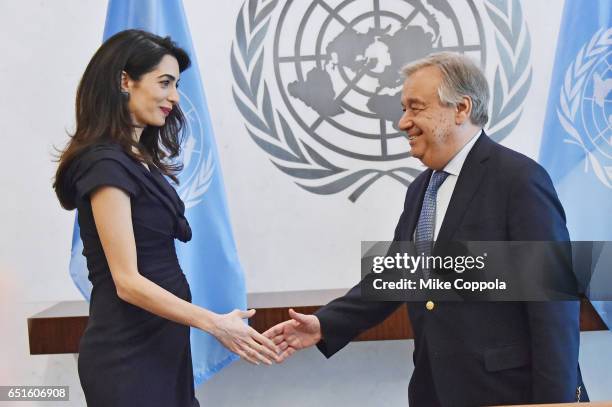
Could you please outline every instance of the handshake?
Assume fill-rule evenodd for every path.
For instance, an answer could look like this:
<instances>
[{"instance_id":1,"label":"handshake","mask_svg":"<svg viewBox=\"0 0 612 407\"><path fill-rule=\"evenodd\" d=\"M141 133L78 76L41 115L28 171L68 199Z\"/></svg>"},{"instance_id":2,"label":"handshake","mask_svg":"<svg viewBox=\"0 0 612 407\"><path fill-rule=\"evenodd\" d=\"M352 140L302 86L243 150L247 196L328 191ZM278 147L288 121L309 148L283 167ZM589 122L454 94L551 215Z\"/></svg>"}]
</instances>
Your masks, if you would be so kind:
<instances>
[{"instance_id":1,"label":"handshake","mask_svg":"<svg viewBox=\"0 0 612 407\"><path fill-rule=\"evenodd\" d=\"M316 316L297 313L293 309L289 310L290 319L272 327L262 334L245 324L240 320L250 318L255 314L255 309L247 311L236 310L228 314L219 315L219 319L215 325L216 329L211 332L224 346L244 359L258 365L262 362L270 365L274 362L281 363L298 350L304 349L313 346L321 340L322 336L319 320Z\"/></svg>"}]
</instances>

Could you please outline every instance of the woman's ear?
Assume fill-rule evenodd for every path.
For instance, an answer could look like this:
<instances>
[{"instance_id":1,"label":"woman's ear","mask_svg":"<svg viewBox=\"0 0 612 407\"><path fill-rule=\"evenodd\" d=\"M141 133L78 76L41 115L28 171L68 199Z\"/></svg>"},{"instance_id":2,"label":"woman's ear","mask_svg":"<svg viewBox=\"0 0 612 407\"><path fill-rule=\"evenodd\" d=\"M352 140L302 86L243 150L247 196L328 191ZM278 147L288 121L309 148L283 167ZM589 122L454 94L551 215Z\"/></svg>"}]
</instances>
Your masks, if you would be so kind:
<instances>
[{"instance_id":1,"label":"woman's ear","mask_svg":"<svg viewBox=\"0 0 612 407\"><path fill-rule=\"evenodd\" d=\"M127 72L123 71L121 73L121 89L120 89L122 93L129 93L129 91L132 85L131 80L128 75Z\"/></svg>"}]
</instances>

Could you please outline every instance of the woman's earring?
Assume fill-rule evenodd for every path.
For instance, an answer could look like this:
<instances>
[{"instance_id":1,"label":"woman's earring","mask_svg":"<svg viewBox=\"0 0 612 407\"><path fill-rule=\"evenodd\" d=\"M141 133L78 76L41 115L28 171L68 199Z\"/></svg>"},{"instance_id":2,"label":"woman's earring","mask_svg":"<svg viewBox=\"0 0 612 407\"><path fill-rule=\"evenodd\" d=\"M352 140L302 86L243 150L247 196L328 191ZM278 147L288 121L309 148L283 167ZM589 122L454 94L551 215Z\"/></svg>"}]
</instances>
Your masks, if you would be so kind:
<instances>
[{"instance_id":1,"label":"woman's earring","mask_svg":"<svg viewBox=\"0 0 612 407\"><path fill-rule=\"evenodd\" d=\"M130 96L129 92L125 90L121 90L121 92L122 96L127 100L125 101L129 100L129 96Z\"/></svg>"}]
</instances>

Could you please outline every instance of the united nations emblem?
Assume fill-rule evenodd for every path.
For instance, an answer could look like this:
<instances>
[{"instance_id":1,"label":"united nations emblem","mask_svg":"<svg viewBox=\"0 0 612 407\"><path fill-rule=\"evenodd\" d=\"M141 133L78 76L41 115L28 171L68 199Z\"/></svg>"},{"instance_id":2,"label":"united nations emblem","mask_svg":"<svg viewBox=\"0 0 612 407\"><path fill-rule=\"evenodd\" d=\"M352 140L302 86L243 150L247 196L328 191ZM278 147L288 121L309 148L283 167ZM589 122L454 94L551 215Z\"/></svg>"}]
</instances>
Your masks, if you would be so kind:
<instances>
[{"instance_id":1,"label":"united nations emblem","mask_svg":"<svg viewBox=\"0 0 612 407\"><path fill-rule=\"evenodd\" d=\"M366 1L362 0L272 1L247 0L241 9L236 24L236 36L231 53L231 65L234 78L233 98L245 121L247 132L259 147L266 152L275 166L296 180L297 185L310 192L328 195L350 190L348 197L353 203L374 183L387 176L407 186L420 172L417 160L411 160L405 136L396 127L401 116L400 99L403 79L399 73L403 65L437 51L453 51L469 55L487 69L487 51L484 23L474 0L465 0L461 7L446 0ZM530 38L519 3L505 0L483 0L482 5L496 34L495 42L500 64L489 70L494 77L491 120L488 131L495 140L502 140L517 125L521 107L531 83L531 68L529 64Z\"/></svg>"},{"instance_id":2,"label":"united nations emblem","mask_svg":"<svg viewBox=\"0 0 612 407\"><path fill-rule=\"evenodd\" d=\"M608 188L612 188L612 99L610 95L612 91L612 28L601 29L595 33L588 43L584 44L566 71L564 83L560 93L560 99L557 111L560 122L570 137L563 141L575 145L582 149L585 155L584 169L587 173L590 167L599 181Z\"/></svg>"},{"instance_id":3,"label":"united nations emblem","mask_svg":"<svg viewBox=\"0 0 612 407\"><path fill-rule=\"evenodd\" d=\"M183 201L186 209L196 206L202 199L204 194L209 188L214 170L214 163L212 157L212 152L210 149L205 155L204 140L204 129L198 112L194 105L187 95L179 91L181 99L181 106L186 119L186 126L183 130L184 132L181 147L181 153L178 159L182 162L184 167L181 173L181 182L177 190L180 197Z\"/></svg>"}]
</instances>

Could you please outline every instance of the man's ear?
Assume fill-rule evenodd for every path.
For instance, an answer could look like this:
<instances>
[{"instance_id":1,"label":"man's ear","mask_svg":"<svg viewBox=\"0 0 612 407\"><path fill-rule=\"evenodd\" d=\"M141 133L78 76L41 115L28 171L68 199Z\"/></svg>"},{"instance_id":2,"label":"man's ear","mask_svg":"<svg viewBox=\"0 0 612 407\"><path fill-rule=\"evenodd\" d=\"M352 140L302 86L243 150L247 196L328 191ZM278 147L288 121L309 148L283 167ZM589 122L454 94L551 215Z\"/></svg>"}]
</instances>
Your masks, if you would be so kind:
<instances>
[{"instance_id":1,"label":"man's ear","mask_svg":"<svg viewBox=\"0 0 612 407\"><path fill-rule=\"evenodd\" d=\"M460 102L456 106L455 122L457 125L461 125L467 121L469 121L472 109L472 99L468 96L464 96Z\"/></svg>"}]
</instances>

